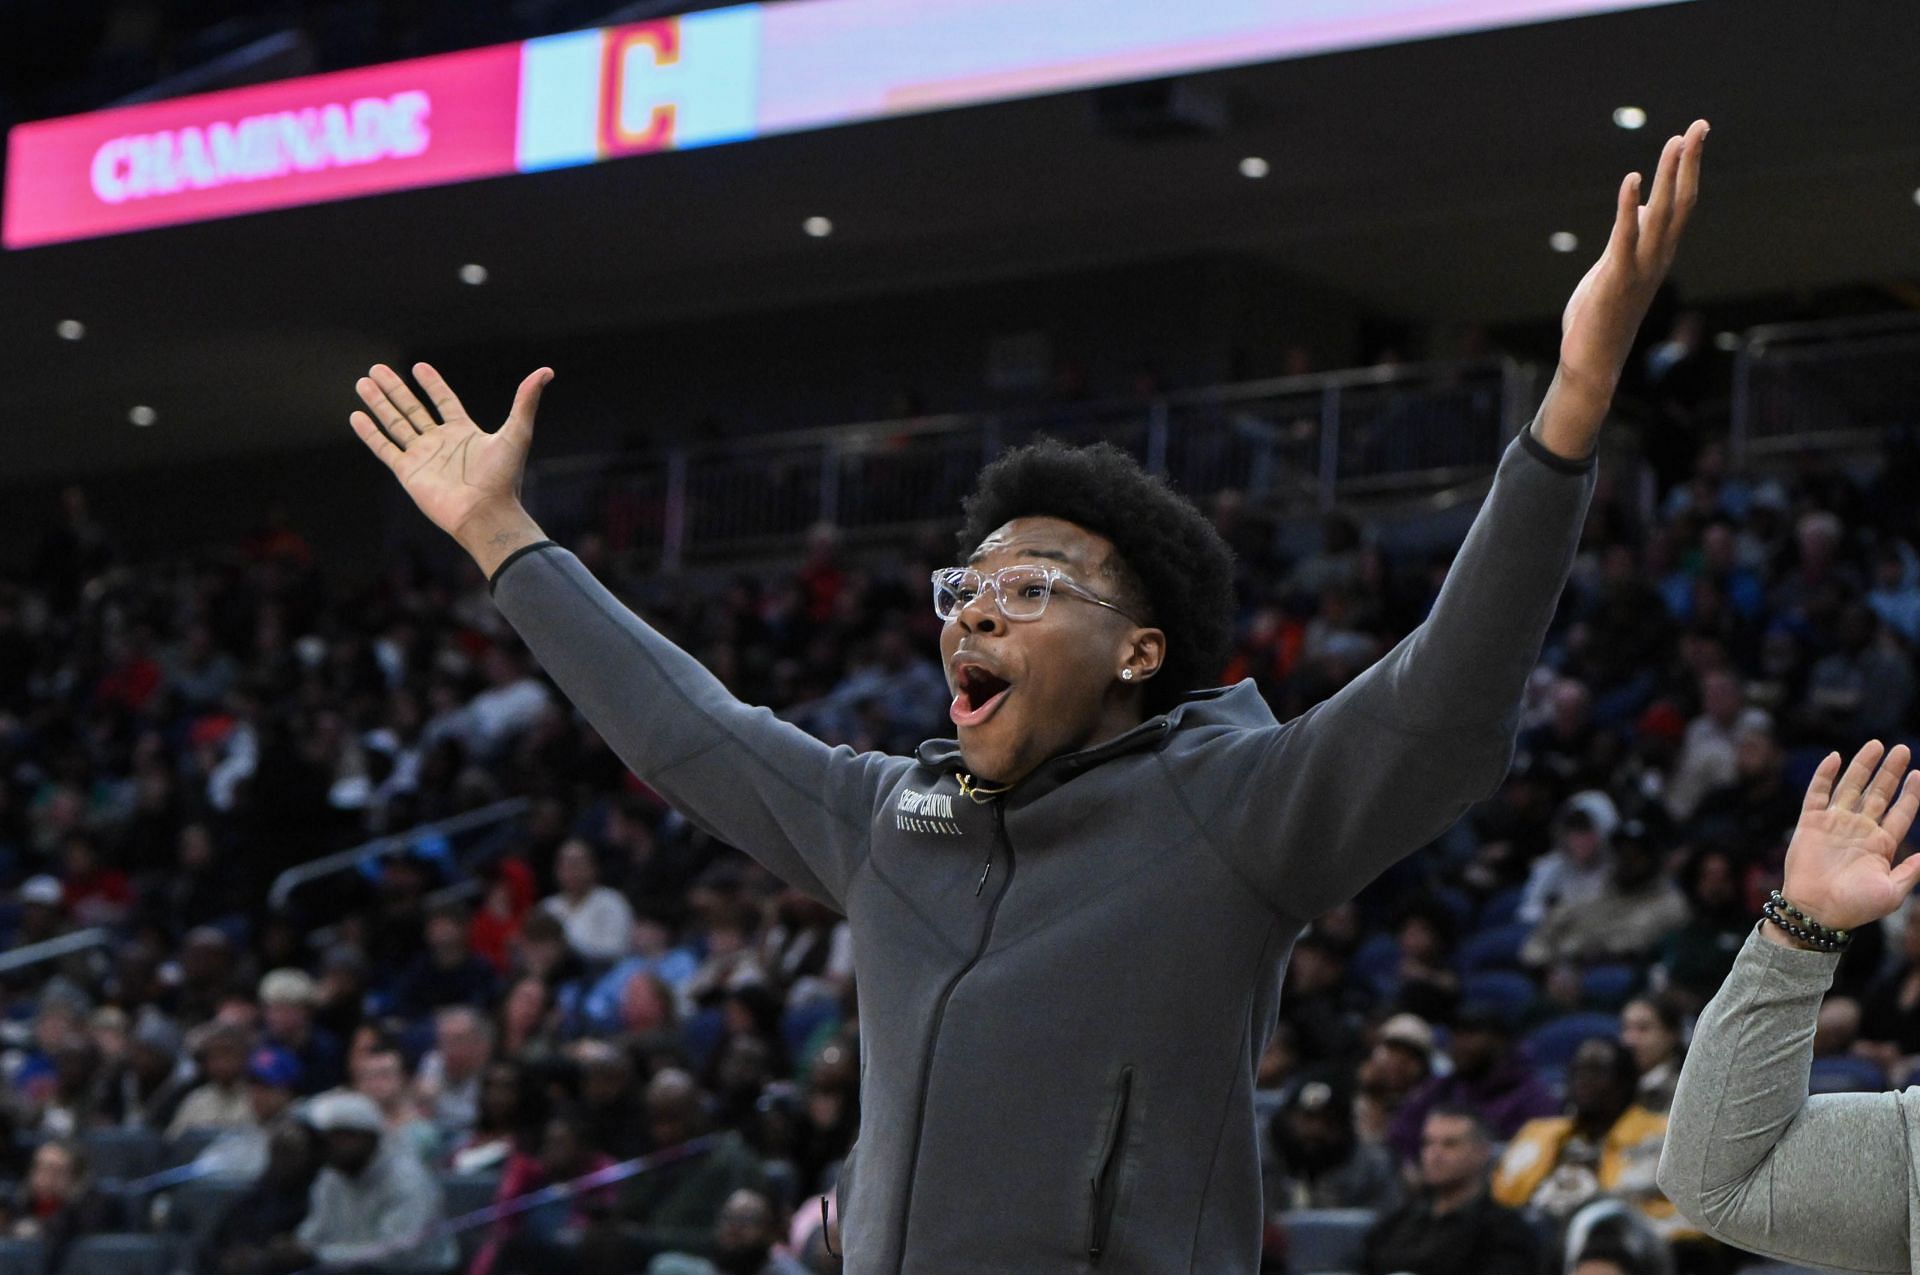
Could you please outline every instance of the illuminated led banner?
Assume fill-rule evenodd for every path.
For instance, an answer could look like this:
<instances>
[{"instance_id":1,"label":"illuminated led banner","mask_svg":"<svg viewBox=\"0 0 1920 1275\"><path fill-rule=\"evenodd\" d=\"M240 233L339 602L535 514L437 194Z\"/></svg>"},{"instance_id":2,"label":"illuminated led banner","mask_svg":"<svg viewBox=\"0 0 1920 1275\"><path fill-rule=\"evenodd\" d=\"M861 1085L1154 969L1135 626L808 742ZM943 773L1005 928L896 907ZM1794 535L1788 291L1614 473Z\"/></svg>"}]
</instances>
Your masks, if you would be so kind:
<instances>
[{"instance_id":1,"label":"illuminated led banner","mask_svg":"<svg viewBox=\"0 0 1920 1275\"><path fill-rule=\"evenodd\" d=\"M30 124L10 132L0 243L18 248L383 192L708 145L897 115L1461 32L1673 3L1685 0L1217 0L1182 5L1161 0L796 0L723 9Z\"/></svg>"}]
</instances>

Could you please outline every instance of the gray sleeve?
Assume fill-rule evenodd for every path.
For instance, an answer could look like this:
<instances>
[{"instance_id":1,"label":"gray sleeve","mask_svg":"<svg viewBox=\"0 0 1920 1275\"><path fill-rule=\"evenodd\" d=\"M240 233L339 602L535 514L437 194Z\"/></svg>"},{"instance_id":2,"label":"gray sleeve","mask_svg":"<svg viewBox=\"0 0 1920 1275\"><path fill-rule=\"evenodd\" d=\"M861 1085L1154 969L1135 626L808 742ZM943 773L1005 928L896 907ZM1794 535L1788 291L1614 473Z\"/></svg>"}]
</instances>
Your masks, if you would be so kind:
<instances>
[{"instance_id":1,"label":"gray sleeve","mask_svg":"<svg viewBox=\"0 0 1920 1275\"><path fill-rule=\"evenodd\" d=\"M1310 918L1351 897L1385 868L1444 831L1473 803L1490 795L1504 777L1513 752L1520 703L1572 565L1595 480L1595 457L1569 461L1540 444L1530 426L1504 450L1492 486L1449 570L1428 617L1393 649L1340 691L1288 723L1235 740L1242 798L1228 802L1222 849L1275 907L1294 918Z\"/></svg>"},{"instance_id":2,"label":"gray sleeve","mask_svg":"<svg viewBox=\"0 0 1920 1275\"><path fill-rule=\"evenodd\" d=\"M1700 1017L1676 1088L1657 1176L1659 1186L1687 1219L1726 1243L1793 1262L1848 1270L1905 1274L1909 1268L1909 1150L1900 1099L1895 1093L1808 1095L1816 1014L1839 960L1838 955L1785 948L1763 939L1757 929L1746 940L1732 971Z\"/></svg>"},{"instance_id":3,"label":"gray sleeve","mask_svg":"<svg viewBox=\"0 0 1920 1275\"><path fill-rule=\"evenodd\" d=\"M517 552L497 569L489 585L496 605L563 692L629 768L698 826L748 854L804 893L843 911L847 884L864 853L877 802L894 774L912 764L906 759L828 746L767 710L741 704L708 670L625 607L571 552L549 541Z\"/></svg>"}]
</instances>

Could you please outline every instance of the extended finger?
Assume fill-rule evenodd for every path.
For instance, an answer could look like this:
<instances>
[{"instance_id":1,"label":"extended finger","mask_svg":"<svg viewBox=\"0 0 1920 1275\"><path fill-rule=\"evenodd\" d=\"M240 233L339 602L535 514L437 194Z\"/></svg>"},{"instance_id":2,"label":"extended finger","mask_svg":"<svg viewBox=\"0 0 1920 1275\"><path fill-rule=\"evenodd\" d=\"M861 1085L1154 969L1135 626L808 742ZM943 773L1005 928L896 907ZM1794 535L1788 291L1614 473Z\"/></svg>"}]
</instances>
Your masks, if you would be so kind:
<instances>
[{"instance_id":1,"label":"extended finger","mask_svg":"<svg viewBox=\"0 0 1920 1275\"><path fill-rule=\"evenodd\" d=\"M402 378L384 363L372 367L369 375L398 412L405 417L416 433L425 433L439 424Z\"/></svg>"},{"instance_id":2,"label":"extended finger","mask_svg":"<svg viewBox=\"0 0 1920 1275\"><path fill-rule=\"evenodd\" d=\"M414 365L414 374L433 402L443 421L466 417L465 408L441 375L430 364L419 362Z\"/></svg>"},{"instance_id":3,"label":"extended finger","mask_svg":"<svg viewBox=\"0 0 1920 1275\"><path fill-rule=\"evenodd\" d=\"M1911 771L1902 785L1899 796L1880 824L1896 846L1903 842L1917 814L1920 814L1920 771Z\"/></svg>"},{"instance_id":4,"label":"extended finger","mask_svg":"<svg viewBox=\"0 0 1920 1275\"><path fill-rule=\"evenodd\" d=\"M1884 752L1884 745L1878 739L1870 741L1859 750L1844 772L1834 792L1833 808L1846 811L1856 810L1867 784Z\"/></svg>"},{"instance_id":5,"label":"extended finger","mask_svg":"<svg viewBox=\"0 0 1920 1275\"><path fill-rule=\"evenodd\" d=\"M421 431L409 422L376 381L369 376L359 378L354 388L371 414L391 439L396 442L416 436Z\"/></svg>"},{"instance_id":6,"label":"extended finger","mask_svg":"<svg viewBox=\"0 0 1920 1275\"><path fill-rule=\"evenodd\" d=\"M1637 172L1628 174L1622 183L1617 194L1616 218L1607 248L1609 254L1632 254L1637 246L1640 229L1640 217L1639 200L1641 175Z\"/></svg>"},{"instance_id":7,"label":"extended finger","mask_svg":"<svg viewBox=\"0 0 1920 1275\"><path fill-rule=\"evenodd\" d=\"M1831 803L1834 784L1841 765L1841 755L1836 751L1828 754L1818 765L1810 781L1803 803L1803 812L1825 811Z\"/></svg>"},{"instance_id":8,"label":"extended finger","mask_svg":"<svg viewBox=\"0 0 1920 1275\"><path fill-rule=\"evenodd\" d=\"M1863 796L1862 812L1877 822L1888 809L1908 772L1910 751L1905 744L1899 744L1889 751Z\"/></svg>"},{"instance_id":9,"label":"extended finger","mask_svg":"<svg viewBox=\"0 0 1920 1275\"><path fill-rule=\"evenodd\" d=\"M1663 147L1648 203L1648 223L1656 236L1664 234L1671 218L1677 173L1684 140L1681 136L1673 136Z\"/></svg>"},{"instance_id":10,"label":"extended finger","mask_svg":"<svg viewBox=\"0 0 1920 1275\"><path fill-rule=\"evenodd\" d=\"M543 367L523 379L517 391L513 405L504 427L506 431L521 435L530 434L544 387L554 377L551 369Z\"/></svg>"},{"instance_id":11,"label":"extended finger","mask_svg":"<svg viewBox=\"0 0 1920 1275\"><path fill-rule=\"evenodd\" d=\"M404 454L404 449L394 442L367 412L356 411L350 414L350 423L355 432L371 451L391 468L399 456Z\"/></svg>"},{"instance_id":12,"label":"extended finger","mask_svg":"<svg viewBox=\"0 0 1920 1275\"><path fill-rule=\"evenodd\" d=\"M1710 127L1705 120L1696 120L1689 128L1685 137L1682 156L1679 164L1672 219L1669 228L1670 235L1677 238L1682 232L1690 214L1697 201L1700 172L1704 146Z\"/></svg>"}]
</instances>

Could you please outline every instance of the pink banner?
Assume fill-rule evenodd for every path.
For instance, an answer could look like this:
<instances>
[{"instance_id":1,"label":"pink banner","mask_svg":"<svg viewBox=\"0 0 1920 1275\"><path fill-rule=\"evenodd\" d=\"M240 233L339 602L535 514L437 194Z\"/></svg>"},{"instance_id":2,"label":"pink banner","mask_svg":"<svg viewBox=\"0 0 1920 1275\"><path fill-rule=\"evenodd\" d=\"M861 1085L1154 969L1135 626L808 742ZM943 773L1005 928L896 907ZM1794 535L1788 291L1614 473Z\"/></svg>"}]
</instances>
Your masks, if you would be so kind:
<instances>
[{"instance_id":1,"label":"pink banner","mask_svg":"<svg viewBox=\"0 0 1920 1275\"><path fill-rule=\"evenodd\" d=\"M0 241L15 248L514 172L521 47L506 45L21 126L12 132Z\"/></svg>"}]
</instances>

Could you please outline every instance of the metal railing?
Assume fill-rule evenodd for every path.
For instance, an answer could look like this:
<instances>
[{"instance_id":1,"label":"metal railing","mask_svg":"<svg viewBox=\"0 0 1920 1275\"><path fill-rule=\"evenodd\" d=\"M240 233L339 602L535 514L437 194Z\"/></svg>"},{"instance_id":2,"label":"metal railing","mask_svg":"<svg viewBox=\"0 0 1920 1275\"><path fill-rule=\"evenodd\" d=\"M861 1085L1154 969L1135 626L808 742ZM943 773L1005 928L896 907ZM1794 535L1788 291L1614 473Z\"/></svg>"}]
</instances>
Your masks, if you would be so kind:
<instances>
[{"instance_id":1,"label":"metal railing","mask_svg":"<svg viewBox=\"0 0 1920 1275\"><path fill-rule=\"evenodd\" d=\"M1863 318L1758 327L1746 332L1735 360L1731 441L1735 463L1762 455L1810 448L1843 448L1875 443L1891 428L1920 424L1920 315L1904 313Z\"/></svg>"},{"instance_id":2,"label":"metal railing","mask_svg":"<svg viewBox=\"0 0 1920 1275\"><path fill-rule=\"evenodd\" d=\"M449 841L465 834L495 830L527 813L532 804L528 798L511 798L436 822L412 827L403 831L379 837L356 846L288 869L275 878L268 891L268 905L276 912L285 910L295 891L319 879L356 870L363 861L406 851L429 839L437 838Z\"/></svg>"},{"instance_id":3,"label":"metal railing","mask_svg":"<svg viewBox=\"0 0 1920 1275\"><path fill-rule=\"evenodd\" d=\"M652 455L562 457L534 464L526 480L526 499L551 534L562 539L598 530L615 551L635 550L670 570L691 559L790 549L814 525L826 523L855 536L895 535L953 517L980 469L1004 448L1047 434L1073 444L1104 439L1124 448L1198 500L1232 488L1260 505L1295 510L1331 508L1338 500L1375 493L1427 490L1487 472L1537 401L1535 369L1508 359L1348 370L1186 391L1153 398L858 424L690 444Z\"/></svg>"},{"instance_id":4,"label":"metal railing","mask_svg":"<svg viewBox=\"0 0 1920 1275\"><path fill-rule=\"evenodd\" d=\"M110 946L116 940L113 932L104 928L89 928L0 953L0 975L90 950Z\"/></svg>"}]
</instances>

